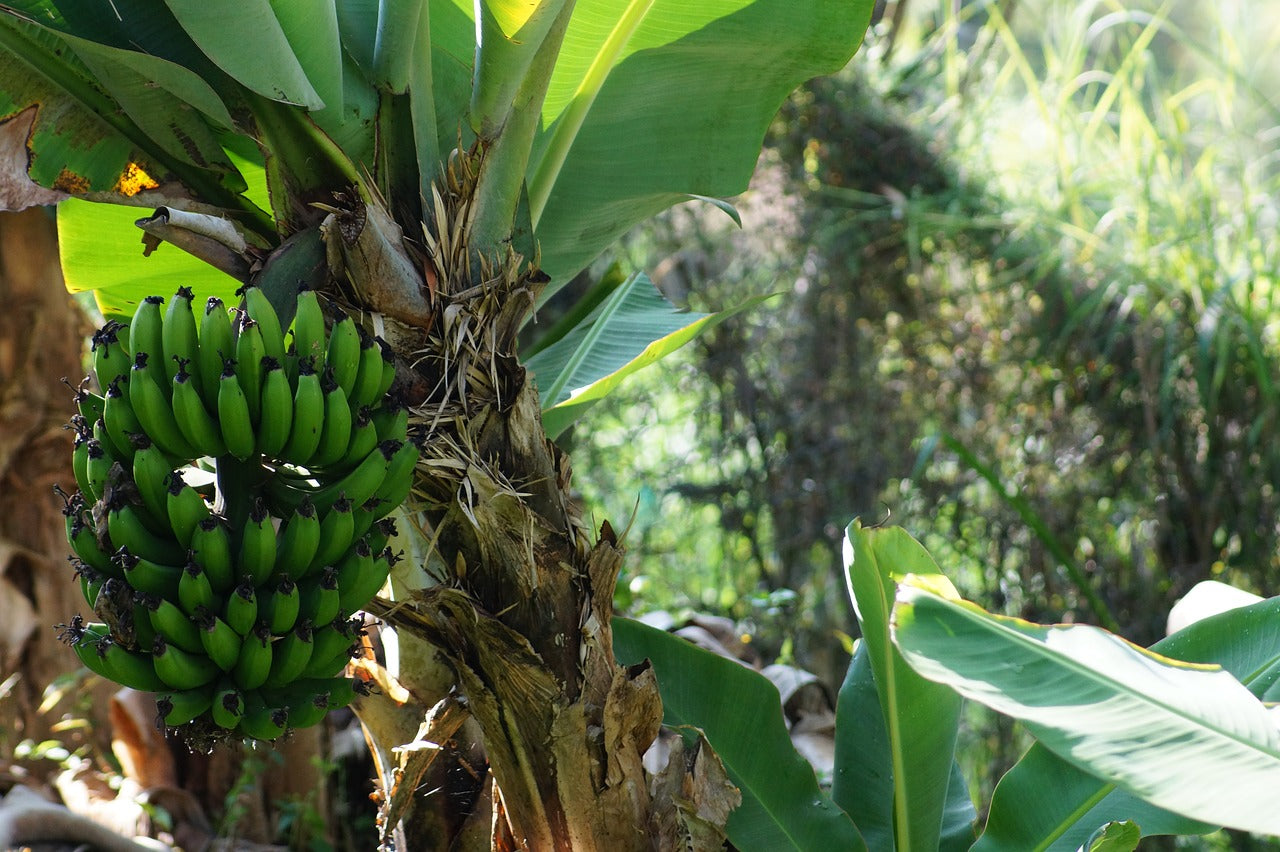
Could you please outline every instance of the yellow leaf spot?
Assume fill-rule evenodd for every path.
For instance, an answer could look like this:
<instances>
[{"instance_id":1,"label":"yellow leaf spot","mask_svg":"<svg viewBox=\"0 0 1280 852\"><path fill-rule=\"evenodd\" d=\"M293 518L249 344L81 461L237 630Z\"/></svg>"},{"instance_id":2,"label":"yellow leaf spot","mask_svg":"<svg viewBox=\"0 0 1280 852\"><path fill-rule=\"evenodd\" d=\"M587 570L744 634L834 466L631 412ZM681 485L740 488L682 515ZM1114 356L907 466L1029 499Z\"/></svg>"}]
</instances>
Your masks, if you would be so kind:
<instances>
[{"instance_id":1,"label":"yellow leaf spot","mask_svg":"<svg viewBox=\"0 0 1280 852\"><path fill-rule=\"evenodd\" d=\"M142 191L157 188L159 184L147 174L143 168L136 163L130 162L117 181L114 190L127 197L131 197Z\"/></svg>"}]
</instances>

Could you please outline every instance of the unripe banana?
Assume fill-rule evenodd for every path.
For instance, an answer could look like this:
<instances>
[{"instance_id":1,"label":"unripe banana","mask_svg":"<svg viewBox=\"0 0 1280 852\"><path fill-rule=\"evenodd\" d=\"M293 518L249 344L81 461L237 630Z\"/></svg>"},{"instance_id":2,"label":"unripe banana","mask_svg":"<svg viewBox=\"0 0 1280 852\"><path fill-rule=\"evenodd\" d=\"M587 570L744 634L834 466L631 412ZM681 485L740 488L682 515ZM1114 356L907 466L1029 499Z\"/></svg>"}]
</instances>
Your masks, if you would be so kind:
<instances>
[{"instance_id":1,"label":"unripe banana","mask_svg":"<svg viewBox=\"0 0 1280 852\"><path fill-rule=\"evenodd\" d=\"M373 510L374 518L380 518L404 503L412 490L416 466L420 455L417 447L410 441L405 441L390 459L382 482L373 494L374 499L382 501L380 506Z\"/></svg>"},{"instance_id":2,"label":"unripe banana","mask_svg":"<svg viewBox=\"0 0 1280 852\"><path fill-rule=\"evenodd\" d=\"M354 518L350 501L344 498L338 500L320 521L319 542L316 553L307 569L295 575L299 579L320 568L334 564L348 549L353 541L354 525Z\"/></svg>"},{"instance_id":3,"label":"unripe banana","mask_svg":"<svg viewBox=\"0 0 1280 852\"><path fill-rule=\"evenodd\" d=\"M290 436L280 455L284 459L295 464L304 465L309 462L319 444L324 423L324 394L312 364L309 360L302 360L299 365L297 385L294 395L294 406Z\"/></svg>"},{"instance_id":4,"label":"unripe banana","mask_svg":"<svg viewBox=\"0 0 1280 852\"><path fill-rule=\"evenodd\" d=\"M150 691L186 690L196 688L213 682L222 671L207 655L185 652L175 644L170 644L162 633L157 633L152 649L155 673L162 682L159 687L151 688Z\"/></svg>"},{"instance_id":5,"label":"unripe banana","mask_svg":"<svg viewBox=\"0 0 1280 852\"><path fill-rule=\"evenodd\" d=\"M201 393L207 411L216 411L220 380L225 362L235 357L235 339L230 315L219 298L209 298L206 304L204 317L200 332L198 360L190 367L194 386Z\"/></svg>"},{"instance_id":6,"label":"unripe banana","mask_svg":"<svg viewBox=\"0 0 1280 852\"><path fill-rule=\"evenodd\" d=\"M165 635L168 641L190 653L204 653L199 630L189 616L184 612L170 599L152 596L149 602L155 605L150 608L149 617L154 630Z\"/></svg>"},{"instance_id":7,"label":"unripe banana","mask_svg":"<svg viewBox=\"0 0 1280 852\"><path fill-rule=\"evenodd\" d=\"M107 518L107 526L110 539L116 548L124 547L132 554L146 560L163 564L179 564L185 559L185 551L173 538L162 538L151 531L143 522L134 507L126 503L117 503L109 507Z\"/></svg>"},{"instance_id":8,"label":"unripe banana","mask_svg":"<svg viewBox=\"0 0 1280 852\"><path fill-rule=\"evenodd\" d=\"M391 568L390 554L385 550L376 557L372 555L366 542L360 540L338 567L339 608L344 612L356 612L364 606L381 590L389 575Z\"/></svg>"},{"instance_id":9,"label":"unripe banana","mask_svg":"<svg viewBox=\"0 0 1280 852\"><path fill-rule=\"evenodd\" d=\"M277 544L276 533L270 516L263 501L259 498L255 500L243 531L239 553L237 576L256 586L264 584L273 573L277 556Z\"/></svg>"},{"instance_id":10,"label":"unripe banana","mask_svg":"<svg viewBox=\"0 0 1280 852\"><path fill-rule=\"evenodd\" d=\"M388 512L378 511L383 507L384 501L374 496L360 506L353 510L354 523L353 540L364 538L376 522Z\"/></svg>"},{"instance_id":11,"label":"unripe banana","mask_svg":"<svg viewBox=\"0 0 1280 852\"><path fill-rule=\"evenodd\" d=\"M222 671L229 671L234 667L239 656L243 638L237 633L221 618L207 609L202 608L197 612L195 619L205 653Z\"/></svg>"},{"instance_id":12,"label":"unripe banana","mask_svg":"<svg viewBox=\"0 0 1280 852\"><path fill-rule=\"evenodd\" d=\"M330 678L342 670L349 663L357 648L358 629L359 620L348 621L343 619L338 619L324 627L314 631L311 659L301 675L301 679L316 678Z\"/></svg>"},{"instance_id":13,"label":"unripe banana","mask_svg":"<svg viewBox=\"0 0 1280 852\"><path fill-rule=\"evenodd\" d=\"M255 435L246 394L236 374L233 361L226 361L220 378L217 405L218 415L223 441L229 453L242 461L249 459L254 453Z\"/></svg>"},{"instance_id":14,"label":"unripe banana","mask_svg":"<svg viewBox=\"0 0 1280 852\"><path fill-rule=\"evenodd\" d=\"M79 580L83 597L90 606L94 604L107 577L74 557L67 557L71 561L74 569L75 577Z\"/></svg>"},{"instance_id":15,"label":"unripe banana","mask_svg":"<svg viewBox=\"0 0 1280 852\"><path fill-rule=\"evenodd\" d=\"M298 363L309 362L315 364L323 361L326 350L325 319L316 292L309 289L298 294L295 315L290 328L293 336L293 346Z\"/></svg>"},{"instance_id":16,"label":"unripe banana","mask_svg":"<svg viewBox=\"0 0 1280 852\"><path fill-rule=\"evenodd\" d=\"M285 348L284 337L276 311L261 288L250 286L243 289L246 314L258 324L266 356L270 356L278 363L283 364L285 357Z\"/></svg>"},{"instance_id":17,"label":"unripe banana","mask_svg":"<svg viewBox=\"0 0 1280 852\"><path fill-rule=\"evenodd\" d=\"M111 640L110 629L105 623L85 623L81 616L75 615L70 624L59 625L59 638L71 645L84 665L95 673L128 687L142 691L156 691L164 687L151 662L145 655L127 650Z\"/></svg>"},{"instance_id":18,"label":"unripe banana","mask_svg":"<svg viewBox=\"0 0 1280 852\"><path fill-rule=\"evenodd\" d=\"M280 535L275 564L272 577L289 576L299 577L304 575L311 564L320 544L321 523L309 499L305 499L284 524Z\"/></svg>"},{"instance_id":19,"label":"unripe banana","mask_svg":"<svg viewBox=\"0 0 1280 852\"><path fill-rule=\"evenodd\" d=\"M112 380L107 387L104 406L103 421L112 454L121 461L131 461L133 453L133 445L130 440L130 435L144 431L131 405L126 391L127 385L127 373L124 379L118 377Z\"/></svg>"},{"instance_id":20,"label":"unripe banana","mask_svg":"<svg viewBox=\"0 0 1280 852\"><path fill-rule=\"evenodd\" d=\"M199 346L197 328L192 305L193 293L189 287L180 287L169 303L162 326L162 334L163 362L167 383L171 383L177 372L179 360L184 360L189 363L197 359Z\"/></svg>"},{"instance_id":21,"label":"unripe banana","mask_svg":"<svg viewBox=\"0 0 1280 852\"><path fill-rule=\"evenodd\" d=\"M339 615L340 599L337 577L337 569L333 566L327 566L316 576L308 578L299 583L300 600L300 610L315 624L327 625Z\"/></svg>"},{"instance_id":22,"label":"unripe banana","mask_svg":"<svg viewBox=\"0 0 1280 852\"><path fill-rule=\"evenodd\" d=\"M326 354L326 366L333 369L335 379L343 389L344 393L349 396L358 374L360 359L360 338L354 320L348 316L335 323L330 331L328 346Z\"/></svg>"},{"instance_id":23,"label":"unripe banana","mask_svg":"<svg viewBox=\"0 0 1280 852\"><path fill-rule=\"evenodd\" d=\"M211 510L199 493L187 483L178 473L174 472L170 477L166 497L166 512L175 538L182 547L190 548L194 531L201 522L211 518Z\"/></svg>"},{"instance_id":24,"label":"unripe banana","mask_svg":"<svg viewBox=\"0 0 1280 852\"><path fill-rule=\"evenodd\" d=\"M372 451L379 441L377 430L372 418L368 407L360 407L352 421L350 439L346 450L343 456L333 467L335 471L348 472L361 462Z\"/></svg>"},{"instance_id":25,"label":"unripe banana","mask_svg":"<svg viewBox=\"0 0 1280 852\"><path fill-rule=\"evenodd\" d=\"M379 442L388 440L403 441L407 440L409 419L408 410L402 405L393 405L380 407L371 411Z\"/></svg>"},{"instance_id":26,"label":"unripe banana","mask_svg":"<svg viewBox=\"0 0 1280 852\"><path fill-rule=\"evenodd\" d=\"M82 437L78 434L73 445L73 451L72 468L78 491L82 494L91 502L97 502L101 495L93 492L91 483L88 476L88 449L89 443L92 439L91 426L87 437Z\"/></svg>"},{"instance_id":27,"label":"unripe banana","mask_svg":"<svg viewBox=\"0 0 1280 852\"><path fill-rule=\"evenodd\" d=\"M86 446L85 474L87 482L87 489L82 489L87 497L96 503L103 496L111 467L116 463L114 458L107 450L102 442L96 439L91 439Z\"/></svg>"},{"instance_id":28,"label":"unripe banana","mask_svg":"<svg viewBox=\"0 0 1280 852\"><path fill-rule=\"evenodd\" d=\"M285 685L300 676L310 660L313 643L312 622L308 619L303 619L297 623L292 631L273 644L273 657L268 682L278 685Z\"/></svg>"},{"instance_id":29,"label":"unripe banana","mask_svg":"<svg viewBox=\"0 0 1280 852\"><path fill-rule=\"evenodd\" d=\"M197 387L195 379L187 370L187 363L181 362L173 380L171 399L174 419L180 431L189 444L196 449L198 455L217 457L227 452L219 424L206 408L205 399Z\"/></svg>"},{"instance_id":30,"label":"unripe banana","mask_svg":"<svg viewBox=\"0 0 1280 852\"><path fill-rule=\"evenodd\" d=\"M272 634L283 635L292 629L297 621L300 609L300 593L298 587L286 573L280 577L271 590L259 599L260 614Z\"/></svg>"},{"instance_id":31,"label":"unripe banana","mask_svg":"<svg viewBox=\"0 0 1280 852\"><path fill-rule=\"evenodd\" d=\"M216 689L212 683L195 689L180 691L170 691L157 697L158 720L163 726L176 727L187 724L210 710Z\"/></svg>"},{"instance_id":32,"label":"unripe banana","mask_svg":"<svg viewBox=\"0 0 1280 852\"><path fill-rule=\"evenodd\" d=\"M398 533L394 518L386 517L376 522L366 538L372 552L379 553L387 546L388 542L395 538Z\"/></svg>"},{"instance_id":33,"label":"unripe banana","mask_svg":"<svg viewBox=\"0 0 1280 852\"><path fill-rule=\"evenodd\" d=\"M401 447L399 443L392 441L385 441L376 446L355 468L345 475L315 490L312 495L312 501L320 512L326 512L343 495L354 506L359 506L375 494L383 483L389 463Z\"/></svg>"},{"instance_id":34,"label":"unripe banana","mask_svg":"<svg viewBox=\"0 0 1280 852\"><path fill-rule=\"evenodd\" d=\"M179 579L178 594L178 601L183 611L192 616L202 609L207 609L214 605L214 592L207 575L202 567L193 561L189 561L184 567L182 575Z\"/></svg>"},{"instance_id":35,"label":"unripe banana","mask_svg":"<svg viewBox=\"0 0 1280 852\"><path fill-rule=\"evenodd\" d=\"M294 406L294 395L287 376L280 362L268 355L263 361L265 376L263 380L261 407L262 415L258 426L257 441L258 451L271 458L279 457L288 440L291 431Z\"/></svg>"},{"instance_id":36,"label":"unripe banana","mask_svg":"<svg viewBox=\"0 0 1280 852\"><path fill-rule=\"evenodd\" d=\"M251 422L256 426L260 422L261 412L261 397L264 372L262 363L266 353L261 330L259 324L243 314L238 325L238 335L236 341L235 372L247 404Z\"/></svg>"},{"instance_id":37,"label":"unripe banana","mask_svg":"<svg viewBox=\"0 0 1280 852\"><path fill-rule=\"evenodd\" d=\"M115 555L115 562L122 569L125 580L133 589L161 598L171 598L178 593L182 569L137 556L123 546Z\"/></svg>"},{"instance_id":38,"label":"unripe banana","mask_svg":"<svg viewBox=\"0 0 1280 852\"><path fill-rule=\"evenodd\" d=\"M309 690L294 691L283 703L277 705L287 708L288 714L287 720L290 728L298 729L312 726L322 721L327 715L329 711L329 692L316 693Z\"/></svg>"},{"instance_id":39,"label":"unripe banana","mask_svg":"<svg viewBox=\"0 0 1280 852\"><path fill-rule=\"evenodd\" d=\"M327 367L321 379L321 386L324 391L324 419L320 442L309 462L309 466L324 468L342 459L350 443L352 434L352 416L347 397L341 386L334 380L332 370Z\"/></svg>"},{"instance_id":40,"label":"unripe banana","mask_svg":"<svg viewBox=\"0 0 1280 852\"><path fill-rule=\"evenodd\" d=\"M395 357L391 345L381 338L375 338L378 344L382 360L382 377L375 396L375 400L381 400L388 392L394 383L396 372Z\"/></svg>"},{"instance_id":41,"label":"unripe banana","mask_svg":"<svg viewBox=\"0 0 1280 852\"><path fill-rule=\"evenodd\" d=\"M112 578L105 581L93 603L94 614L108 626L112 640L123 647L135 651L138 646L134 615L133 592L126 582Z\"/></svg>"},{"instance_id":42,"label":"unripe banana","mask_svg":"<svg viewBox=\"0 0 1280 852\"><path fill-rule=\"evenodd\" d=\"M228 625L240 636L247 636L254 626L258 619L260 604L256 589L247 578L239 584L228 598L223 616Z\"/></svg>"},{"instance_id":43,"label":"unripe banana","mask_svg":"<svg viewBox=\"0 0 1280 852\"><path fill-rule=\"evenodd\" d=\"M74 502L65 509L67 537L73 551L78 558L98 572L108 576L124 577L121 569L112 563L110 554L103 548L87 515L81 509L77 510Z\"/></svg>"},{"instance_id":44,"label":"unripe banana","mask_svg":"<svg viewBox=\"0 0 1280 852\"><path fill-rule=\"evenodd\" d=\"M139 353L147 353L150 357L149 368L159 375L164 375L164 355L162 326L164 317L161 308L165 299L155 295L146 297L138 304L130 324L130 348L135 356ZM161 382L167 386L167 379L162 379Z\"/></svg>"},{"instance_id":45,"label":"unripe banana","mask_svg":"<svg viewBox=\"0 0 1280 852\"><path fill-rule=\"evenodd\" d=\"M108 322L92 336L92 345L93 369L100 389L106 389L111 382L121 378L127 380L128 373L133 363L125 344L121 339L121 334L127 331L127 327L113 320Z\"/></svg>"},{"instance_id":46,"label":"unripe banana","mask_svg":"<svg viewBox=\"0 0 1280 852\"><path fill-rule=\"evenodd\" d=\"M136 444L137 448L134 455L132 465L132 477L145 508L154 518L164 521L168 520L167 499L168 482L172 469L169 459L164 452L144 435L139 435Z\"/></svg>"},{"instance_id":47,"label":"unripe banana","mask_svg":"<svg viewBox=\"0 0 1280 852\"><path fill-rule=\"evenodd\" d=\"M180 430L168 395L149 377L145 365L148 359L146 353L138 353L130 387L130 405L142 429L153 442L169 455L178 458L191 458L199 455Z\"/></svg>"},{"instance_id":48,"label":"unripe banana","mask_svg":"<svg viewBox=\"0 0 1280 852\"><path fill-rule=\"evenodd\" d=\"M246 706L244 714L237 729L239 733L251 738L264 741L271 741L283 735L286 729L289 714L287 708L268 706L255 690L246 694L245 699Z\"/></svg>"},{"instance_id":49,"label":"unripe banana","mask_svg":"<svg viewBox=\"0 0 1280 852\"><path fill-rule=\"evenodd\" d=\"M243 694L233 686L228 685L222 687L215 696L210 708L210 715L216 725L227 730L234 730L239 724L243 716L245 708Z\"/></svg>"},{"instance_id":50,"label":"unripe banana","mask_svg":"<svg viewBox=\"0 0 1280 852\"><path fill-rule=\"evenodd\" d=\"M232 671L233 681L244 690L256 689L266 683L271 671L273 658L273 646L271 640L271 632L265 622L258 622L242 644L236 664Z\"/></svg>"},{"instance_id":51,"label":"unripe banana","mask_svg":"<svg viewBox=\"0 0 1280 852\"><path fill-rule=\"evenodd\" d=\"M73 400L77 407L78 412L91 424L102 417L104 409L105 400L102 395L92 393L85 388L82 382L82 386L76 388L76 392Z\"/></svg>"},{"instance_id":52,"label":"unripe banana","mask_svg":"<svg viewBox=\"0 0 1280 852\"><path fill-rule=\"evenodd\" d=\"M224 593L233 587L237 581L236 570L231 556L232 552L230 534L226 524L220 516L213 515L197 523L191 537L190 550L192 560L200 566L214 592L220 594Z\"/></svg>"},{"instance_id":53,"label":"unripe banana","mask_svg":"<svg viewBox=\"0 0 1280 852\"><path fill-rule=\"evenodd\" d=\"M374 339L361 329L359 333L360 337L360 356L357 374L347 398L353 409L373 405L379 398L378 391L383 378L383 366L382 351Z\"/></svg>"},{"instance_id":54,"label":"unripe banana","mask_svg":"<svg viewBox=\"0 0 1280 852\"><path fill-rule=\"evenodd\" d=\"M134 402L132 388L139 379L147 378L167 401L169 393L169 381L165 374L158 355L153 356L151 351L141 350L134 353L134 359L129 378L131 388L130 395L131 402ZM160 350L154 350L157 354Z\"/></svg>"}]
</instances>

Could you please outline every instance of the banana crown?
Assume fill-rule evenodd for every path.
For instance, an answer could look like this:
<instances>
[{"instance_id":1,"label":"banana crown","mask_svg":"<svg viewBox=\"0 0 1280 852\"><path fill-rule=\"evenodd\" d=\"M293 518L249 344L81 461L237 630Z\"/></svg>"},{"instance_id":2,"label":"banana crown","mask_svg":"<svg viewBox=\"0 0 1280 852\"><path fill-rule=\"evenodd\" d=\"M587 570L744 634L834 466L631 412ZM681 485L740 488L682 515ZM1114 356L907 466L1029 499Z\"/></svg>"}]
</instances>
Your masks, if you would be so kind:
<instances>
[{"instance_id":1,"label":"banana crown","mask_svg":"<svg viewBox=\"0 0 1280 852\"><path fill-rule=\"evenodd\" d=\"M364 691L365 683L340 676L359 647L364 621L352 617L380 590L395 559L388 544L396 536L390 513L411 493L417 452L400 407L388 394L395 379L392 349L330 304L325 312L316 292L300 292L292 325L283 330L271 302L259 288L245 287L243 305L229 309L217 298L206 299L197 323L194 292L182 286L171 299L148 295L127 324L111 319L92 336L92 376L75 388L73 463L79 492L62 495L74 574L98 622L75 616L59 633L89 669L120 684L157 693L158 725L202 744L233 736L271 740L296 727L314 724ZM102 394L88 390L91 378Z\"/></svg>"}]
</instances>

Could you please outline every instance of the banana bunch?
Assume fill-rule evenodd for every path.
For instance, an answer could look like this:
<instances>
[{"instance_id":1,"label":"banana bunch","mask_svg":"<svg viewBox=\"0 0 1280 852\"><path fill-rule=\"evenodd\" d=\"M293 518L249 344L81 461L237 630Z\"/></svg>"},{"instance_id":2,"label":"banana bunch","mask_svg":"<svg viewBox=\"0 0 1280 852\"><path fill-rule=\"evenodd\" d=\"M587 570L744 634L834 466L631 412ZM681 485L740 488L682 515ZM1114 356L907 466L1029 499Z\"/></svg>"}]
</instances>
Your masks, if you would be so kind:
<instances>
[{"instance_id":1,"label":"banana bunch","mask_svg":"<svg viewBox=\"0 0 1280 852\"><path fill-rule=\"evenodd\" d=\"M100 394L81 384L76 395L73 466L79 493L64 496L67 537L77 578L96 621L75 617L61 631L87 668L128 687L158 693L159 726L180 729L189 739L205 742L236 735L265 741L316 722L357 695L364 683L340 676L360 647L361 619L351 617L382 588L396 559L388 542L397 534L389 514L409 496L419 452L409 433L407 412L387 397L396 371L389 346L364 332L350 316L339 316L329 325L315 292L302 292L287 336L263 291L246 287L243 306L229 311L219 299L209 299L197 321L192 292L184 286L167 303L156 295L142 300L129 324L110 321L92 337L93 376Z\"/></svg>"}]
</instances>

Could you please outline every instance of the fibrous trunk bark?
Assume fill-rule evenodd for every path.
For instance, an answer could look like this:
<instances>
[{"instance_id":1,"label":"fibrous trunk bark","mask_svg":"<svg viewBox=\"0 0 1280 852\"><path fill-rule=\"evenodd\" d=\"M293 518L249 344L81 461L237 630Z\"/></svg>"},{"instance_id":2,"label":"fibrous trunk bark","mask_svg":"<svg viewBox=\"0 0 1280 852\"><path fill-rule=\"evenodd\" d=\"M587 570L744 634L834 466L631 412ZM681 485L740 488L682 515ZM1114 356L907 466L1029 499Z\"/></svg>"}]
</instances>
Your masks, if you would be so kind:
<instances>
[{"instance_id":1,"label":"fibrous trunk bark","mask_svg":"<svg viewBox=\"0 0 1280 852\"><path fill-rule=\"evenodd\" d=\"M611 639L612 595L623 557L619 542L607 522L595 535L585 526L570 496L570 461L545 437L536 387L516 357L516 334L532 309L545 276L509 247L487 252L467 243L469 203L477 169L474 159L457 155L437 196L417 279L397 285L432 304L430 322L414 326L396 321L396 306L377 303L397 288L361 282L353 258L360 231L383 220L358 206L334 214L324 227L331 265L354 306L374 313L407 367L401 379L423 453L409 513L424 549L394 576L398 600L374 602L370 610L396 629L402 653L397 681L358 707L381 761L385 818L407 817L400 837L413 849L475 837L475 819L441 817L453 792L489 821L487 844L498 850L625 850L689 848L691 836L717 837L726 817L723 774L704 770L711 751L678 756L659 784L646 773L641 758L658 733L663 713L655 676L647 663L625 669L615 662ZM471 776L470 795L451 786L433 759L456 743L463 709L480 729L485 766L463 761ZM718 779L714 805L699 806L708 777ZM409 808L404 798L413 787L424 792Z\"/></svg>"}]
</instances>

